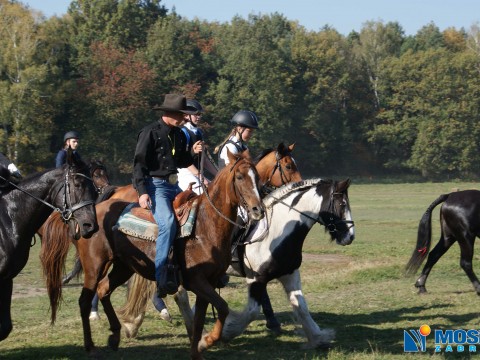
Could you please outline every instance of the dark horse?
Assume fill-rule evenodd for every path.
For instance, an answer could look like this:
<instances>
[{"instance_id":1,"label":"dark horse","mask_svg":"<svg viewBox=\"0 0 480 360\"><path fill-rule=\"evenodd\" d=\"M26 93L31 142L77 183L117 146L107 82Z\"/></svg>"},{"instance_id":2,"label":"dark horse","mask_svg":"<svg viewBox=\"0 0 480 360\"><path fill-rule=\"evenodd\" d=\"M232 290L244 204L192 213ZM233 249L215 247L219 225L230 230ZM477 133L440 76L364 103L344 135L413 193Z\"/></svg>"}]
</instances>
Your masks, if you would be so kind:
<instances>
[{"instance_id":1,"label":"dark horse","mask_svg":"<svg viewBox=\"0 0 480 360\"><path fill-rule=\"evenodd\" d=\"M12 329L11 312L11 301L13 286L13 280L24 267L28 259L32 238L53 211L61 213L63 219L70 224L69 228L72 236L88 238L98 229L94 205L95 191L92 183L88 178L88 167L82 162L76 163L69 150L67 157L67 163L62 167L30 176L16 185L10 185L0 199L0 328L0 340L7 338Z\"/></svg>"},{"instance_id":2,"label":"dark horse","mask_svg":"<svg viewBox=\"0 0 480 360\"><path fill-rule=\"evenodd\" d=\"M407 265L406 270L407 274L415 274L418 269L428 254L428 260L415 284L421 294L426 292L425 284L428 276L432 268L448 249L457 241L460 247L461 253L460 265L465 272L472 283L476 292L480 295L480 284L478 279L473 271L472 262L475 238L480 236L480 191L474 190L465 190L442 195L433 202L426 210L419 223L416 247ZM440 210L440 217L441 235L438 243L431 252L429 252L431 241L431 215L434 208L441 203L443 203Z\"/></svg>"},{"instance_id":3,"label":"dark horse","mask_svg":"<svg viewBox=\"0 0 480 360\"><path fill-rule=\"evenodd\" d=\"M109 178L106 166L100 161L96 160L91 160L88 166L89 166L90 179L92 180L94 186L97 193L96 203L103 201L106 197L108 198L115 189L111 184ZM63 283L64 285L70 282L74 277L79 276L82 270L81 263L78 257L78 252L75 258L74 268L63 278ZM43 235L43 226L41 227L38 233L42 238ZM60 217L56 216L54 221L63 221Z\"/></svg>"},{"instance_id":4,"label":"dark horse","mask_svg":"<svg viewBox=\"0 0 480 360\"><path fill-rule=\"evenodd\" d=\"M191 339L191 359L202 359L201 351L210 347L220 338L224 322L229 312L228 305L215 291L215 286L230 264L231 234L240 204L246 208L250 218L256 220L263 218L264 212L258 189L258 174L253 163L246 156L229 154L231 165L224 168L210 185L208 191L197 197L198 205L197 218L192 235L176 242L176 254L181 271L183 287L196 294L196 311ZM83 327L85 349L91 353L95 348L91 335L89 316L92 298L96 289L109 322L112 333L109 338L109 346L118 350L121 327L110 300L111 293L135 272L151 280L155 280L154 267L155 243L128 236L113 228L127 203L121 200L111 199L97 204L97 213L100 229L91 240L79 239L77 246L85 274L84 285L79 301ZM50 296L53 287L61 287L61 272L55 259L60 258L56 249L50 254L47 249L58 242L69 240L61 236L44 238L42 257L42 265L47 276L55 281L48 284ZM218 313L217 321L212 331L202 337L207 306L210 302L215 307ZM52 322L56 308L52 305Z\"/></svg>"}]
</instances>

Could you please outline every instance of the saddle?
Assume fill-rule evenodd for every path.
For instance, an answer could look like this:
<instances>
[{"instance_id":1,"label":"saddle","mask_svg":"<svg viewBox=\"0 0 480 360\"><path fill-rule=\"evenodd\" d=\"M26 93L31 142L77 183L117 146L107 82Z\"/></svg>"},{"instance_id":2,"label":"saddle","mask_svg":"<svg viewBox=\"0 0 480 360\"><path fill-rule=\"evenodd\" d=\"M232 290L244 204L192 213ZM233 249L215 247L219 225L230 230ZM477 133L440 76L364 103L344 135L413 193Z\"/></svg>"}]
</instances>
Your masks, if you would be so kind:
<instances>
[{"instance_id":1,"label":"saddle","mask_svg":"<svg viewBox=\"0 0 480 360\"><path fill-rule=\"evenodd\" d=\"M114 228L122 233L146 240L151 241L155 241L158 233L158 227L150 210L141 208L138 203L130 203L124 210L120 216ZM188 189L179 194L174 200L173 205L178 226L177 238L182 238L191 235L196 217L197 201L197 196L191 189L191 184Z\"/></svg>"}]
</instances>

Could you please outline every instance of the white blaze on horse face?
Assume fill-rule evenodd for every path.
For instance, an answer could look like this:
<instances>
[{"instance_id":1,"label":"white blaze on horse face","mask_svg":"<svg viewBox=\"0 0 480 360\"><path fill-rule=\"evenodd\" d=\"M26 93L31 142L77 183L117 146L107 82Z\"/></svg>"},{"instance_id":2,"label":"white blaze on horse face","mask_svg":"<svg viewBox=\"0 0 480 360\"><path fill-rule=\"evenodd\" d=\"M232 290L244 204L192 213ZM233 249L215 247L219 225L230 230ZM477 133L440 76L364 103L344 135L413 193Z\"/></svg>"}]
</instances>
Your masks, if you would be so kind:
<instances>
[{"instance_id":1,"label":"white blaze on horse face","mask_svg":"<svg viewBox=\"0 0 480 360\"><path fill-rule=\"evenodd\" d=\"M260 199L261 199L260 195L259 194L258 189L256 185L256 179L254 171L251 168L248 172L248 174L252 181L253 187L253 189L252 189L256 195L257 198Z\"/></svg>"},{"instance_id":2,"label":"white blaze on horse face","mask_svg":"<svg viewBox=\"0 0 480 360\"><path fill-rule=\"evenodd\" d=\"M345 220L348 221L352 221L353 224L353 218L352 220L351 212L349 207L347 207L345 211ZM353 225L349 228L348 234L351 239L353 239L355 236L355 229Z\"/></svg>"}]
</instances>

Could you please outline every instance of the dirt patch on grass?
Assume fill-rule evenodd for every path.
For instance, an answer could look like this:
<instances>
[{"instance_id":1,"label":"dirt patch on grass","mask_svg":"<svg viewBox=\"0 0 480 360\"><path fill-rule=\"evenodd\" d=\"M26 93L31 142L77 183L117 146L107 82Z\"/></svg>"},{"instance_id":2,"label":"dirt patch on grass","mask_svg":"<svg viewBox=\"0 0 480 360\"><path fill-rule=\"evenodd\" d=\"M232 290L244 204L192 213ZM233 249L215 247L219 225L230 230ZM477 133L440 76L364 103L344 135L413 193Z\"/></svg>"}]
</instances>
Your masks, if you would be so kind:
<instances>
[{"instance_id":1,"label":"dirt patch on grass","mask_svg":"<svg viewBox=\"0 0 480 360\"><path fill-rule=\"evenodd\" d=\"M22 298L33 297L46 294L47 293L46 288L34 287L25 287L24 285L20 284L16 285L14 282L13 286L12 299L17 299Z\"/></svg>"},{"instance_id":2,"label":"dirt patch on grass","mask_svg":"<svg viewBox=\"0 0 480 360\"><path fill-rule=\"evenodd\" d=\"M353 261L352 257L344 255L332 254L317 254L303 253L302 255L303 261L319 262L320 263L335 265L344 265L349 263Z\"/></svg>"}]
</instances>

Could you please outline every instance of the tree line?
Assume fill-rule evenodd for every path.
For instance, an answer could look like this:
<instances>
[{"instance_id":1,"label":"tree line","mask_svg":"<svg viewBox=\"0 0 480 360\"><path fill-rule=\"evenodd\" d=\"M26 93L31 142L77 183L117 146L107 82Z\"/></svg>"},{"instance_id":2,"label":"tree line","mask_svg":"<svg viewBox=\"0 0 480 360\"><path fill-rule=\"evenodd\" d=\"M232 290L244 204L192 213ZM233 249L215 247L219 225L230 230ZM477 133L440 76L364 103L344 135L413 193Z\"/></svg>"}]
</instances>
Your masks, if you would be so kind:
<instances>
[{"instance_id":1,"label":"tree line","mask_svg":"<svg viewBox=\"0 0 480 360\"><path fill-rule=\"evenodd\" d=\"M480 97L480 27L473 23L468 30L451 28L442 31L433 23L427 24L414 35L406 35L398 22L368 21L360 29L344 36L329 25L313 32L277 13L233 18L228 24L186 19L165 8L160 1L138 0L73 0L65 16L47 18L18 1L0 0L0 150L9 156L26 173L53 167L55 154L60 149L65 131L75 130L81 133L80 152L84 158L104 160L115 181L130 181L137 131L159 116L152 109L166 93L177 92L199 100L207 110L203 119L203 127L211 149L223 140L230 130L229 120L239 109L251 109L260 117L260 129L248 144L254 154L283 142L296 144L295 157L304 176L342 175L357 176L416 176L430 179L458 177L476 179L480 174L479 123Z\"/></svg>"}]
</instances>

